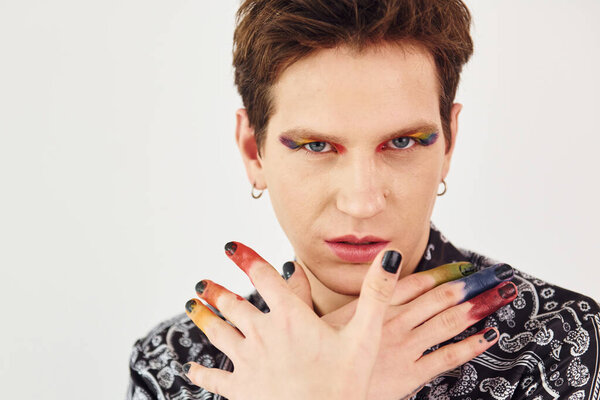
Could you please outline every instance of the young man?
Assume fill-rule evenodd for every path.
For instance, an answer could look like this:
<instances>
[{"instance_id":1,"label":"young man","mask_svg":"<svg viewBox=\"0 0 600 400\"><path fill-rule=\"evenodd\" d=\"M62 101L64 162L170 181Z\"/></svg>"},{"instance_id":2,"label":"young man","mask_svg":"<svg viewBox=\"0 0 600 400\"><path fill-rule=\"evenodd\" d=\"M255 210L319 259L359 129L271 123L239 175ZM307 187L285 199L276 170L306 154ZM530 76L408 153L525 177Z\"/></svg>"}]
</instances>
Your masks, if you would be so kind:
<instances>
[{"instance_id":1,"label":"young man","mask_svg":"<svg viewBox=\"0 0 600 400\"><path fill-rule=\"evenodd\" d=\"M163 323L135 344L131 362L130 398L195 398L268 399L283 398L396 399L409 397L434 399L521 398L544 399L585 399L598 397L598 305L591 299L541 281L471 251L456 248L429 222L437 196L443 194L457 133L461 105L454 103L460 72L472 53L469 12L461 1L430 0L331 1L247 0L241 5L235 35L234 63L237 85L246 108L237 111L236 138L253 190L268 189L275 213L295 252L296 262L284 266L288 287L265 261L241 243L227 243L226 254L248 274L259 291L248 296L249 303L210 281L200 281L196 288L199 296L221 313L222 321L196 299L187 303L187 314Z\"/></svg>"}]
</instances>

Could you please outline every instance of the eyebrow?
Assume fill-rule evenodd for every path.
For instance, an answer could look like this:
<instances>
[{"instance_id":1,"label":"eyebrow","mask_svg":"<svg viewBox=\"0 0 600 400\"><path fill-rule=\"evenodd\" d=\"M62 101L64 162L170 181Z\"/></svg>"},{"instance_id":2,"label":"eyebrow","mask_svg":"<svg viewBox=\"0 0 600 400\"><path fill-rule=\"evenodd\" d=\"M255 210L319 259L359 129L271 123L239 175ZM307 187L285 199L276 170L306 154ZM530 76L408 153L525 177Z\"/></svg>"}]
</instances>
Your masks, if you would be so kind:
<instances>
[{"instance_id":1,"label":"eyebrow","mask_svg":"<svg viewBox=\"0 0 600 400\"><path fill-rule=\"evenodd\" d=\"M283 137L296 140L305 139L309 139L330 142L340 144L345 140L343 138L336 136L322 133L306 128L298 127L300 128L291 128L284 131L280 134L280 138ZM419 122L409 127L400 129L383 135L380 140L385 141L404 136L409 136L413 134L422 133L438 132L440 129L436 124L428 122Z\"/></svg>"}]
</instances>

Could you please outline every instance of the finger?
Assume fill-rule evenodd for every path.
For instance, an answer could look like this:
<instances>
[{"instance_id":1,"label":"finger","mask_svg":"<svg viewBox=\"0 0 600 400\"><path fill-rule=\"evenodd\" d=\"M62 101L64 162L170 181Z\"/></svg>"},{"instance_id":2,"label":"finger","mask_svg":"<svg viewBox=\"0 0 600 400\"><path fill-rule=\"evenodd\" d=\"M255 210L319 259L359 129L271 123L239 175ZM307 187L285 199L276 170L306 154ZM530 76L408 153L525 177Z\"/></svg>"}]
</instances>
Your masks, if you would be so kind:
<instances>
[{"instance_id":1,"label":"finger","mask_svg":"<svg viewBox=\"0 0 600 400\"><path fill-rule=\"evenodd\" d=\"M250 330L249 327L256 319L263 317L263 313L246 299L230 291L224 287L210 280L202 280L196 284L196 292L199 297L215 308L231 323L240 330L245 337Z\"/></svg>"},{"instance_id":2,"label":"finger","mask_svg":"<svg viewBox=\"0 0 600 400\"><path fill-rule=\"evenodd\" d=\"M283 276L292 292L296 294L300 299L312 309L313 309L313 304L312 300L310 283L302 267L291 261L287 261L283 267Z\"/></svg>"},{"instance_id":3,"label":"finger","mask_svg":"<svg viewBox=\"0 0 600 400\"><path fill-rule=\"evenodd\" d=\"M413 330L408 340L415 343L415 348L419 347L425 349L442 342L457 335L473 324L491 314L500 308L512 302L517 297L517 288L515 284L511 282L503 282L496 287L480 294L468 301L450 308L437 315L433 318L414 329Z\"/></svg>"},{"instance_id":4,"label":"finger","mask_svg":"<svg viewBox=\"0 0 600 400\"><path fill-rule=\"evenodd\" d=\"M367 272L361 287L361 291L357 302L355 314L347 326L349 330L357 332L360 337L369 331L369 335L377 335L381 330L385 312L388 306L396 284L402 260L402 255L398 252L394 250L389 250L382 253L378 254Z\"/></svg>"},{"instance_id":5,"label":"finger","mask_svg":"<svg viewBox=\"0 0 600 400\"><path fill-rule=\"evenodd\" d=\"M404 327L410 329L429 319L450 307L468 300L485 291L495 287L500 283L512 279L513 275L513 268L506 264L496 264L495 266L488 268L466 277L443 284L420 296L403 307L402 312L401 322Z\"/></svg>"},{"instance_id":6,"label":"finger","mask_svg":"<svg viewBox=\"0 0 600 400\"><path fill-rule=\"evenodd\" d=\"M239 242L230 242L225 245L225 252L230 259L247 274L256 289L267 304L271 312L282 309L284 304L289 304L290 298L292 302L296 296L289 296L290 291L285 281L274 268L252 249Z\"/></svg>"},{"instance_id":7,"label":"finger","mask_svg":"<svg viewBox=\"0 0 600 400\"><path fill-rule=\"evenodd\" d=\"M186 313L196 326L202 330L212 344L224 353L235 362L237 352L236 350L241 344L244 337L235 327L233 327L219 317L197 299L192 299L187 302L185 307Z\"/></svg>"},{"instance_id":8,"label":"finger","mask_svg":"<svg viewBox=\"0 0 600 400\"><path fill-rule=\"evenodd\" d=\"M444 372L455 368L471 360L484 352L497 342L498 338L498 331L494 328L487 328L478 333L467 338L459 342L446 345L420 358L416 363L415 367L422 371L421 376L426 377L425 381L429 381L438 375Z\"/></svg>"},{"instance_id":9,"label":"finger","mask_svg":"<svg viewBox=\"0 0 600 400\"><path fill-rule=\"evenodd\" d=\"M477 268L468 262L457 262L453 263L445 264L429 270L415 273L401 279L398 283L391 301L392 305L404 304L416 298L422 294L444 283L466 277L478 271Z\"/></svg>"},{"instance_id":10,"label":"finger","mask_svg":"<svg viewBox=\"0 0 600 400\"><path fill-rule=\"evenodd\" d=\"M186 375L192 382L195 385L203 388L210 392L223 396L230 399L232 394L229 389L232 387L232 372L227 371L216 368L208 368L194 362L191 362L184 364L183 369Z\"/></svg>"}]
</instances>

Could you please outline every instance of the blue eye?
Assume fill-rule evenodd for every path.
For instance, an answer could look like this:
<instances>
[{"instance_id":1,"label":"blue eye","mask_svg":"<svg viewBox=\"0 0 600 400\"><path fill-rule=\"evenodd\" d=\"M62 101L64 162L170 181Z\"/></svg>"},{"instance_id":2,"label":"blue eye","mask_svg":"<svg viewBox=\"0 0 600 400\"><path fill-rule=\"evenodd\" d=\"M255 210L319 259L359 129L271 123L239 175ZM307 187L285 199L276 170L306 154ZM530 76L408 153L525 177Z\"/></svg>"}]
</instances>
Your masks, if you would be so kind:
<instances>
[{"instance_id":1,"label":"blue eye","mask_svg":"<svg viewBox=\"0 0 600 400\"><path fill-rule=\"evenodd\" d=\"M331 150L331 146L329 143L325 142L320 142L314 141L316 142L311 142L304 145L303 146L303 147L311 152L319 153L322 152L326 151Z\"/></svg>"},{"instance_id":2,"label":"blue eye","mask_svg":"<svg viewBox=\"0 0 600 400\"><path fill-rule=\"evenodd\" d=\"M404 149L412 147L415 143L415 140L411 138L407 137L401 137L393 139L390 141L393 145L393 147L397 148Z\"/></svg>"}]
</instances>

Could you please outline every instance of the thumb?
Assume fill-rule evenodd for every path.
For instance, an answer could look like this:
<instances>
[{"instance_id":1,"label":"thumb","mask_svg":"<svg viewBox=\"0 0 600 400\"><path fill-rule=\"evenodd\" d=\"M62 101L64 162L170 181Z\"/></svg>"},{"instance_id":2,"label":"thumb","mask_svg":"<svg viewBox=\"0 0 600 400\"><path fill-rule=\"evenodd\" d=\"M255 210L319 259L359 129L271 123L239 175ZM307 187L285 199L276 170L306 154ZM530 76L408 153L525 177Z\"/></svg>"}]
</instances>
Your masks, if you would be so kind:
<instances>
[{"instance_id":1,"label":"thumb","mask_svg":"<svg viewBox=\"0 0 600 400\"><path fill-rule=\"evenodd\" d=\"M295 294L312 309L314 309L312 300L310 283L302 267L291 261L287 261L283 266L283 276L286 281L288 286L292 291Z\"/></svg>"},{"instance_id":2,"label":"thumb","mask_svg":"<svg viewBox=\"0 0 600 400\"><path fill-rule=\"evenodd\" d=\"M384 319L385 313L390 303L398 278L402 256L398 251L392 250L387 250L376 257L366 274L361 287L361 290L356 307L356 311L352 319L348 324L348 328L358 330L359 335L370 334L381 331Z\"/></svg>"}]
</instances>

